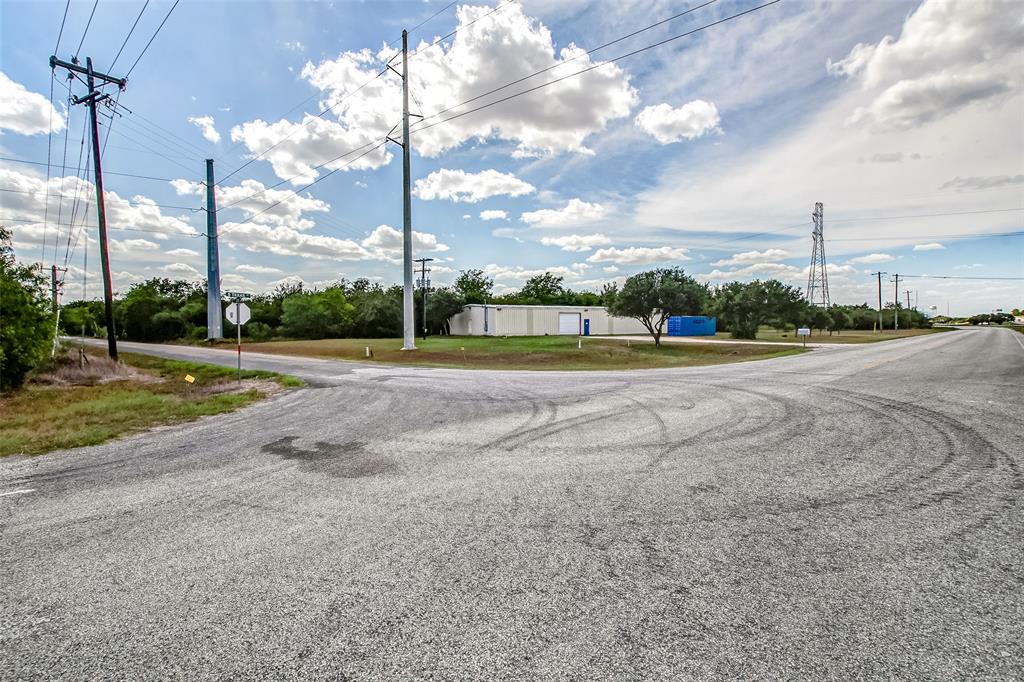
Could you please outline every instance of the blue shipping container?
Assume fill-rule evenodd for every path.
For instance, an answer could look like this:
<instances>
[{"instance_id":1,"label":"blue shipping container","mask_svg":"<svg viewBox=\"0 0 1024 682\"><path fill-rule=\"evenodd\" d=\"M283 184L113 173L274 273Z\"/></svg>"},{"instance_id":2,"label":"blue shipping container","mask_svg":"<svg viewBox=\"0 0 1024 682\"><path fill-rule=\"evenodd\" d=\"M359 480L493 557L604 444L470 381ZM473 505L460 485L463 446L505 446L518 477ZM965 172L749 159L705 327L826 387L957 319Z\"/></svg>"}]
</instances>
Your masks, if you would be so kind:
<instances>
[{"instance_id":1,"label":"blue shipping container","mask_svg":"<svg viewBox=\"0 0 1024 682\"><path fill-rule=\"evenodd\" d=\"M693 316L670 316L667 322L667 336L715 336L717 323L716 317Z\"/></svg>"}]
</instances>

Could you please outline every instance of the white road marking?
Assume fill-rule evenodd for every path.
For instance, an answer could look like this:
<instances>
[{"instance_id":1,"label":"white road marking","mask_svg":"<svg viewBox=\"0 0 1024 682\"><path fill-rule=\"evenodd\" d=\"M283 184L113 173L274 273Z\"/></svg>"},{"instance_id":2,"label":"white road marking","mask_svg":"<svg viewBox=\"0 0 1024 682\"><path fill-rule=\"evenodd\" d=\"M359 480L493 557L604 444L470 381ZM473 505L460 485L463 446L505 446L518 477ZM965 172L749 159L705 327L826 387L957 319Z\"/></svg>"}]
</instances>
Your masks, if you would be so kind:
<instances>
[{"instance_id":1,"label":"white road marking","mask_svg":"<svg viewBox=\"0 0 1024 682\"><path fill-rule=\"evenodd\" d=\"M33 493L36 489L22 489L6 492L0 493L0 496L5 496L23 494Z\"/></svg>"},{"instance_id":2,"label":"white road marking","mask_svg":"<svg viewBox=\"0 0 1024 682\"><path fill-rule=\"evenodd\" d=\"M1020 346L1024 349L1024 340L1020 337L1024 336L1013 330L1009 330L1011 334L1013 334L1016 340Z\"/></svg>"}]
</instances>

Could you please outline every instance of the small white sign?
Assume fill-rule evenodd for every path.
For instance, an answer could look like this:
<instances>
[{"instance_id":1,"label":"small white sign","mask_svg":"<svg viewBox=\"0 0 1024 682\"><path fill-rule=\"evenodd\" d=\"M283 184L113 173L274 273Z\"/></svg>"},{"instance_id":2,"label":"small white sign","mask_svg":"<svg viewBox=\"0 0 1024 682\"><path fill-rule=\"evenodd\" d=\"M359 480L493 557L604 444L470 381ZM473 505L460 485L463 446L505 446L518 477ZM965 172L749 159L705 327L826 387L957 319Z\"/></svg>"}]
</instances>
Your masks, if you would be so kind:
<instances>
[{"instance_id":1,"label":"small white sign","mask_svg":"<svg viewBox=\"0 0 1024 682\"><path fill-rule=\"evenodd\" d=\"M226 311L226 317L229 322L236 325L243 325L249 321L251 317L251 309L244 303L235 304L233 303L227 306Z\"/></svg>"},{"instance_id":2,"label":"small white sign","mask_svg":"<svg viewBox=\"0 0 1024 682\"><path fill-rule=\"evenodd\" d=\"M809 336L811 332L810 328L802 327L800 328L799 328L797 332L799 336Z\"/></svg>"}]
</instances>

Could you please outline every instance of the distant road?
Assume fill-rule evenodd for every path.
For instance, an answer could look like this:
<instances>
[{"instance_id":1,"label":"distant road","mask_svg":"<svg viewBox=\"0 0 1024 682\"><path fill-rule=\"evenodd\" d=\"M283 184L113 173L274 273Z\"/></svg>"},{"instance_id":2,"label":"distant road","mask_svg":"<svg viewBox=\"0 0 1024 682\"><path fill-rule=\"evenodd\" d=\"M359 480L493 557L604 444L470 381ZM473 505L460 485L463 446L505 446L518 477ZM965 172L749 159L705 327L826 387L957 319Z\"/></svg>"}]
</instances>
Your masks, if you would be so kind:
<instances>
[{"instance_id":1,"label":"distant road","mask_svg":"<svg viewBox=\"0 0 1024 682\"><path fill-rule=\"evenodd\" d=\"M299 375L311 384L232 414L154 431L111 444L33 458L0 458L0 679L449 679L1022 678L1024 597L1024 336L1006 329L978 328L747 363L695 368L620 372L502 372L396 367L247 354L244 365ZM123 350L233 365L231 351L122 343Z\"/></svg>"}]
</instances>

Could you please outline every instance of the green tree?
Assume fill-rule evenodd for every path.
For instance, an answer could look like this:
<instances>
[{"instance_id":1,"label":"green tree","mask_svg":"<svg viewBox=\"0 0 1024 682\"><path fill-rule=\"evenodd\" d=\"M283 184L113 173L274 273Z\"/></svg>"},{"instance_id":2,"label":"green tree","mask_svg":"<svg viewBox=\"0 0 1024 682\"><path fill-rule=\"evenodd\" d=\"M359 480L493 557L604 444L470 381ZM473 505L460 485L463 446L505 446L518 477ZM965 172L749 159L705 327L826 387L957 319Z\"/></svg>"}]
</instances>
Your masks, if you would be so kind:
<instances>
[{"instance_id":1,"label":"green tree","mask_svg":"<svg viewBox=\"0 0 1024 682\"><path fill-rule=\"evenodd\" d=\"M730 332L733 339L755 339L759 327L771 317L772 312L769 306L768 296L764 283L758 280L750 282L731 282L721 286L715 293L711 308L719 320Z\"/></svg>"},{"instance_id":2,"label":"green tree","mask_svg":"<svg viewBox=\"0 0 1024 682\"><path fill-rule=\"evenodd\" d=\"M0 391L21 387L28 372L46 360L52 347L55 328L45 277L40 274L34 266L19 265L15 260L9 230L0 225Z\"/></svg>"},{"instance_id":3,"label":"green tree","mask_svg":"<svg viewBox=\"0 0 1024 682\"><path fill-rule=\"evenodd\" d=\"M347 335L351 329L354 315L355 307L347 301L344 291L339 285L322 291L294 294L284 299L282 309L282 330L289 336L314 339L332 337L341 337Z\"/></svg>"},{"instance_id":4,"label":"green tree","mask_svg":"<svg viewBox=\"0 0 1024 682\"><path fill-rule=\"evenodd\" d=\"M830 335L833 330L838 334L845 329L850 329L853 325L853 316L849 307L847 306L834 305L829 308L830 324Z\"/></svg>"},{"instance_id":5,"label":"green tree","mask_svg":"<svg viewBox=\"0 0 1024 682\"><path fill-rule=\"evenodd\" d=\"M462 297L467 304L482 304L487 302L491 299L494 282L493 278L487 277L482 270L476 269L462 270L454 283L454 288Z\"/></svg>"},{"instance_id":6,"label":"green tree","mask_svg":"<svg viewBox=\"0 0 1024 682\"><path fill-rule=\"evenodd\" d=\"M443 287L432 290L429 294L427 301L427 326L431 333L449 334L449 322L451 317L461 312L465 306L465 302L462 296L457 290L447 287Z\"/></svg>"},{"instance_id":7,"label":"green tree","mask_svg":"<svg viewBox=\"0 0 1024 682\"><path fill-rule=\"evenodd\" d=\"M686 274L682 268L663 268L639 273L628 278L620 291L615 285L607 286L603 293L610 314L622 317L631 317L641 322L653 337L658 348L666 320L672 315L696 315L702 312L708 297L708 288Z\"/></svg>"},{"instance_id":8,"label":"green tree","mask_svg":"<svg viewBox=\"0 0 1024 682\"><path fill-rule=\"evenodd\" d=\"M527 279L518 296L523 304L545 305L562 304L567 292L563 285L564 278L553 274L548 271L540 275L536 275Z\"/></svg>"}]
</instances>

